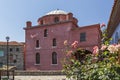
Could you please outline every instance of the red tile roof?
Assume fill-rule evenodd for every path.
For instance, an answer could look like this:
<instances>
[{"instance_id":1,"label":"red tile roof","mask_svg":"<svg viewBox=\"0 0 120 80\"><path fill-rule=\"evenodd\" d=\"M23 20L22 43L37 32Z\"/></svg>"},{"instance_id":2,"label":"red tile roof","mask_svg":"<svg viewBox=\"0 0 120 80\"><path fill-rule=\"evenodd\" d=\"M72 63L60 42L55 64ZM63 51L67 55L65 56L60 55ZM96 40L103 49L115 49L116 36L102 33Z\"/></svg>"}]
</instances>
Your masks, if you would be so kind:
<instances>
[{"instance_id":1,"label":"red tile roof","mask_svg":"<svg viewBox=\"0 0 120 80\"><path fill-rule=\"evenodd\" d=\"M11 41L10 40L9 45L24 45L26 43L22 42ZM7 45L7 42L0 42L0 45Z\"/></svg>"}]
</instances>

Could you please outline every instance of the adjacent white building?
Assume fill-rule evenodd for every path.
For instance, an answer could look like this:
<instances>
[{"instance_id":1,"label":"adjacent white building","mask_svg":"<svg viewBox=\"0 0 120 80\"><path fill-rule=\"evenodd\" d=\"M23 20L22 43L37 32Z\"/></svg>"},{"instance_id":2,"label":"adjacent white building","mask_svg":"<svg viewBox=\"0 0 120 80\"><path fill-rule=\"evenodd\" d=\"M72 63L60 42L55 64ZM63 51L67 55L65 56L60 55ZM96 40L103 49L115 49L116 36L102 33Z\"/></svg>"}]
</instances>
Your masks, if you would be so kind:
<instances>
[{"instance_id":1,"label":"adjacent white building","mask_svg":"<svg viewBox=\"0 0 120 80\"><path fill-rule=\"evenodd\" d=\"M111 43L118 43L118 42L120 39L120 21L119 24L116 28L112 35L112 39Z\"/></svg>"},{"instance_id":2,"label":"adjacent white building","mask_svg":"<svg viewBox=\"0 0 120 80\"><path fill-rule=\"evenodd\" d=\"M111 43L114 44L118 44L116 43L120 42L120 0L114 0L114 4L111 12L110 19L109 20L107 29L108 33L108 37L110 38L111 36L112 40Z\"/></svg>"}]
</instances>

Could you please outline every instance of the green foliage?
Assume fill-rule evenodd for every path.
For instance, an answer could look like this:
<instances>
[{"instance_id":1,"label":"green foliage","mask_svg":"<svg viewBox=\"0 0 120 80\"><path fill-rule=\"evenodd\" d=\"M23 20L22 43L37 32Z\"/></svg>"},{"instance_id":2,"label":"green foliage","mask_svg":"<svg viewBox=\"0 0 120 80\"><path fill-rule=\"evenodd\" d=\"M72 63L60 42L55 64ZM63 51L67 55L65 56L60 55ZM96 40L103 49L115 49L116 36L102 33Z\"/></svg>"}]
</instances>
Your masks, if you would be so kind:
<instances>
[{"instance_id":1,"label":"green foliage","mask_svg":"<svg viewBox=\"0 0 120 80\"><path fill-rule=\"evenodd\" d=\"M2 80L8 80L8 78L2 78Z\"/></svg>"},{"instance_id":2,"label":"green foliage","mask_svg":"<svg viewBox=\"0 0 120 80\"><path fill-rule=\"evenodd\" d=\"M72 78L78 80L120 80L120 65L118 61L118 56L120 52L120 50L113 53L110 52L107 48L103 50L100 50L99 48L99 54L95 55L91 54L88 52L86 54L86 51L82 49L79 48L75 50L69 58L66 58L63 64L63 72L67 74L65 75L69 78ZM108 39L107 36L106 32L105 30L102 36L103 37L102 42L102 43L108 47L110 45L109 42L112 39ZM77 53L79 54L80 59L76 58L75 55Z\"/></svg>"}]
</instances>

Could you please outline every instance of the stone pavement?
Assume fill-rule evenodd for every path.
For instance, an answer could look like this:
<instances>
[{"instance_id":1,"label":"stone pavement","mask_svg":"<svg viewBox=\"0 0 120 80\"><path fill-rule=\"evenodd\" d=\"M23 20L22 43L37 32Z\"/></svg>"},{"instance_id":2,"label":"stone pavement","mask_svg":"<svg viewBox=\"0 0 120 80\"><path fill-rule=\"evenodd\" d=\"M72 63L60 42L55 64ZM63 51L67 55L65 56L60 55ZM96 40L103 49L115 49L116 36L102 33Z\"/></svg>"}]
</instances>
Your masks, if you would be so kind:
<instances>
[{"instance_id":1,"label":"stone pavement","mask_svg":"<svg viewBox=\"0 0 120 80\"><path fill-rule=\"evenodd\" d=\"M58 76L15 76L15 80L70 80L68 79L64 76L62 76L64 75L60 76L56 75Z\"/></svg>"},{"instance_id":2,"label":"stone pavement","mask_svg":"<svg viewBox=\"0 0 120 80\"><path fill-rule=\"evenodd\" d=\"M67 79L65 74L60 71L15 71L14 73L14 80L74 80L72 79ZM12 80L13 78L13 74L11 74L10 73L9 78L12 78L9 80ZM2 75L1 78L6 78L7 76Z\"/></svg>"}]
</instances>

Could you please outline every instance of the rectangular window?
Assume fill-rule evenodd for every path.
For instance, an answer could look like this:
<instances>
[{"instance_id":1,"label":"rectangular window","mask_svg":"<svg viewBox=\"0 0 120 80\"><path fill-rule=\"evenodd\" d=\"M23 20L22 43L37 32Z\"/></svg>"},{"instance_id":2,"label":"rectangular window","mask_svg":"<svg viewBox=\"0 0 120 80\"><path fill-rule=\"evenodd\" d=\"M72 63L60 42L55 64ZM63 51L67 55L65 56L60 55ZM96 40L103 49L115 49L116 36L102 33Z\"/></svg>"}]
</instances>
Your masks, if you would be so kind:
<instances>
[{"instance_id":1,"label":"rectangular window","mask_svg":"<svg viewBox=\"0 0 120 80\"><path fill-rule=\"evenodd\" d=\"M80 33L80 42L82 42L86 41L86 33L84 32L82 33Z\"/></svg>"},{"instance_id":2,"label":"rectangular window","mask_svg":"<svg viewBox=\"0 0 120 80\"><path fill-rule=\"evenodd\" d=\"M1 63L0 61L0 67L4 66L3 65L2 61Z\"/></svg>"},{"instance_id":3,"label":"rectangular window","mask_svg":"<svg viewBox=\"0 0 120 80\"><path fill-rule=\"evenodd\" d=\"M12 61L15 63L17 63L17 60L15 59Z\"/></svg>"},{"instance_id":4,"label":"rectangular window","mask_svg":"<svg viewBox=\"0 0 120 80\"><path fill-rule=\"evenodd\" d=\"M0 57L4 56L4 51L0 50Z\"/></svg>"},{"instance_id":5,"label":"rectangular window","mask_svg":"<svg viewBox=\"0 0 120 80\"><path fill-rule=\"evenodd\" d=\"M10 48L10 52L14 51L12 50L14 49Z\"/></svg>"},{"instance_id":6,"label":"rectangular window","mask_svg":"<svg viewBox=\"0 0 120 80\"><path fill-rule=\"evenodd\" d=\"M16 51L19 52L19 48L16 48Z\"/></svg>"}]
</instances>

